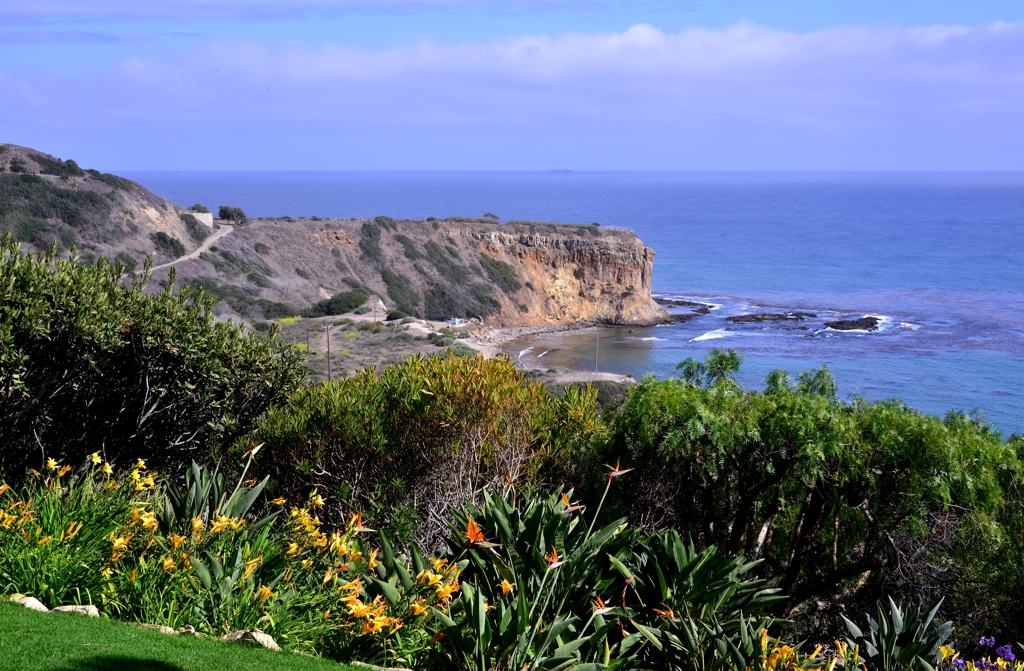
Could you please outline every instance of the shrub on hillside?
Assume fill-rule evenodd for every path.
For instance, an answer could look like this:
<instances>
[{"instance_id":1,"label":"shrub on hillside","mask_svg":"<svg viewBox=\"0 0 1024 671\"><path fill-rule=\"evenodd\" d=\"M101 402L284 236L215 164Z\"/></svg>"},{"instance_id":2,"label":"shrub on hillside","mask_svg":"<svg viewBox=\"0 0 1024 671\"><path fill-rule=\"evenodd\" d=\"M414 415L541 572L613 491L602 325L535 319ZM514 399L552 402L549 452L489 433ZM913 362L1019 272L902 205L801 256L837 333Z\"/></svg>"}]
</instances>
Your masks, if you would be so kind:
<instances>
[{"instance_id":1,"label":"shrub on hillside","mask_svg":"<svg viewBox=\"0 0 1024 671\"><path fill-rule=\"evenodd\" d=\"M39 468L50 458L73 463L98 450L108 460L121 464L140 457L170 464L246 433L271 405L282 402L301 380L300 355L278 338L247 337L236 324L214 321L211 300L194 301L190 287L175 296L168 290L147 296L141 278L128 287L102 257L93 267L55 258L55 253L25 256L7 235L0 246L0 470L15 478L27 467Z\"/></svg>"},{"instance_id":2,"label":"shrub on hillside","mask_svg":"<svg viewBox=\"0 0 1024 671\"><path fill-rule=\"evenodd\" d=\"M218 218L225 220L229 220L238 223L243 223L248 219L242 209L237 207L221 205L218 210Z\"/></svg>"},{"instance_id":3,"label":"shrub on hillside","mask_svg":"<svg viewBox=\"0 0 1024 671\"><path fill-rule=\"evenodd\" d=\"M370 293L364 289L359 288L350 291L337 293L329 299L322 300L302 312L303 316L312 318L326 316L342 315L355 311L369 299Z\"/></svg>"},{"instance_id":4,"label":"shrub on hillside","mask_svg":"<svg viewBox=\"0 0 1024 671\"><path fill-rule=\"evenodd\" d=\"M162 231L149 234L151 239L159 251L174 258L179 258L185 254L185 249L180 240Z\"/></svg>"},{"instance_id":5,"label":"shrub on hillside","mask_svg":"<svg viewBox=\"0 0 1024 671\"><path fill-rule=\"evenodd\" d=\"M779 587L788 600L779 610L791 616L803 613L805 632L835 631L840 609L867 609L883 587L901 598L923 603L947 596L947 606L973 618L985 617L991 598L966 597L979 575L988 575L995 559L1007 551L1002 540L1013 527L1000 528L996 521L1019 503L1022 464L1014 449L986 426L954 413L943 419L923 415L896 401L839 401L833 377L824 369L800 375L794 383L781 370L769 375L765 391L745 391L731 378L742 358L733 352L715 351L703 362L689 360L680 365L681 377L661 381L646 376L608 416L611 436L590 461L590 497L600 489L602 464L621 457L645 486L610 500L609 509L647 527L672 527L701 547L716 546L765 561L757 572Z\"/></svg>"},{"instance_id":6,"label":"shrub on hillside","mask_svg":"<svg viewBox=\"0 0 1024 671\"><path fill-rule=\"evenodd\" d=\"M521 285L517 278L516 272L514 267L507 263L496 259L486 254L481 254L481 264L490 279L493 282L506 293L511 294L519 291Z\"/></svg>"},{"instance_id":7,"label":"shrub on hillside","mask_svg":"<svg viewBox=\"0 0 1024 671\"><path fill-rule=\"evenodd\" d=\"M201 223L197 218L190 214L186 213L181 213L180 218L184 224L190 237L197 242L203 242L209 235L210 229Z\"/></svg>"},{"instance_id":8,"label":"shrub on hillside","mask_svg":"<svg viewBox=\"0 0 1024 671\"><path fill-rule=\"evenodd\" d=\"M210 213L210 210L201 203L197 203L192 206L189 209L194 212L201 213Z\"/></svg>"},{"instance_id":9,"label":"shrub on hillside","mask_svg":"<svg viewBox=\"0 0 1024 671\"><path fill-rule=\"evenodd\" d=\"M129 253L123 251L116 254L114 260L115 264L119 264L124 266L126 273L133 273L137 267L137 260Z\"/></svg>"},{"instance_id":10,"label":"shrub on hillside","mask_svg":"<svg viewBox=\"0 0 1024 671\"><path fill-rule=\"evenodd\" d=\"M449 509L476 499L484 486L507 492L513 482L528 490L536 485L533 472L541 453L554 453L590 439L590 433L599 427L592 394L586 391L552 400L539 383L528 383L511 362L504 358L417 356L401 364L385 367L379 376L372 368L331 384L306 388L293 395L291 409L271 412L252 439L265 445L258 468L270 475L276 492L291 499L304 497L313 487L342 494L336 516L360 509L380 528L386 528L402 540L414 537L435 543L443 530L439 523Z\"/></svg>"}]
</instances>

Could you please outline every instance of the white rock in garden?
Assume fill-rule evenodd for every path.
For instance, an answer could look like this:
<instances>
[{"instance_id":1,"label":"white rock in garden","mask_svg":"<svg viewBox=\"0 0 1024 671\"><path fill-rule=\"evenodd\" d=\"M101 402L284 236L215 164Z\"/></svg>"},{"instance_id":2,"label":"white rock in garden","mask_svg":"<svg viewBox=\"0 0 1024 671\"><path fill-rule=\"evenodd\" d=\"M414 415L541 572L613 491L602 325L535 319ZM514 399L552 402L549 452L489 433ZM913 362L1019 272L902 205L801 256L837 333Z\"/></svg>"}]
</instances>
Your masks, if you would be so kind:
<instances>
[{"instance_id":1,"label":"white rock in garden","mask_svg":"<svg viewBox=\"0 0 1024 671\"><path fill-rule=\"evenodd\" d=\"M134 626L159 632L168 635L176 635L178 632L173 628L163 625L143 623L132 623Z\"/></svg>"},{"instance_id":2,"label":"white rock in garden","mask_svg":"<svg viewBox=\"0 0 1024 671\"><path fill-rule=\"evenodd\" d=\"M279 645L275 642L273 638L258 629L250 629L232 632L224 636L223 640L228 642L257 644L274 651L280 651Z\"/></svg>"},{"instance_id":3,"label":"white rock in garden","mask_svg":"<svg viewBox=\"0 0 1024 671\"><path fill-rule=\"evenodd\" d=\"M34 597L21 595L11 596L10 601L22 605L28 609L44 613L49 612L49 609Z\"/></svg>"},{"instance_id":4,"label":"white rock in garden","mask_svg":"<svg viewBox=\"0 0 1024 671\"><path fill-rule=\"evenodd\" d=\"M65 606L59 606L53 609L54 612L81 615L89 617L99 617L99 612L95 605L67 605Z\"/></svg>"},{"instance_id":5,"label":"white rock in garden","mask_svg":"<svg viewBox=\"0 0 1024 671\"><path fill-rule=\"evenodd\" d=\"M194 626L190 625L186 625L178 629L177 633L185 635L191 635L197 637L200 635L195 630Z\"/></svg>"}]
</instances>

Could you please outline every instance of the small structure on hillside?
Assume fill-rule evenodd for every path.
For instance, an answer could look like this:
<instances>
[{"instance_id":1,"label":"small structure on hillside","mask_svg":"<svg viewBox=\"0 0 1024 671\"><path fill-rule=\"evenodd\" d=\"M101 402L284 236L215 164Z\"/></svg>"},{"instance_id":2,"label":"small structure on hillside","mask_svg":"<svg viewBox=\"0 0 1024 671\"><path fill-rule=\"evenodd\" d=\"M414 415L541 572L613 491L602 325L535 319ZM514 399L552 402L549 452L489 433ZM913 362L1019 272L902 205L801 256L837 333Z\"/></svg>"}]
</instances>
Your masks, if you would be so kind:
<instances>
[{"instance_id":1,"label":"small structure on hillside","mask_svg":"<svg viewBox=\"0 0 1024 671\"><path fill-rule=\"evenodd\" d=\"M212 213L206 212L206 213L191 211L186 212L194 217L199 222L208 227L213 228L214 226L214 218Z\"/></svg>"}]
</instances>

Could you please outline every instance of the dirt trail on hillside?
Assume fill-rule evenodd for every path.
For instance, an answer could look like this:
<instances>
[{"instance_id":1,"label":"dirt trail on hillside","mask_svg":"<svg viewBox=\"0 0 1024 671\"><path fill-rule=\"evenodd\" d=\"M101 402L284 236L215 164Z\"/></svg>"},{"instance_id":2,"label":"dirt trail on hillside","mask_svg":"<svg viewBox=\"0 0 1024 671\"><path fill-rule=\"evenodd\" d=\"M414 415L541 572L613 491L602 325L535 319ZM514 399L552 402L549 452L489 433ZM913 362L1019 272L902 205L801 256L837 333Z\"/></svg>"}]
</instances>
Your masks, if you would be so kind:
<instances>
[{"instance_id":1,"label":"dirt trail on hillside","mask_svg":"<svg viewBox=\"0 0 1024 671\"><path fill-rule=\"evenodd\" d=\"M234 229L230 226L222 224L219 230L216 231L204 241L202 245L194 251L178 258L173 261L155 266L151 269L154 271L164 268L170 267L182 262L199 258L200 254L209 250L209 248L218 241L229 234Z\"/></svg>"}]
</instances>

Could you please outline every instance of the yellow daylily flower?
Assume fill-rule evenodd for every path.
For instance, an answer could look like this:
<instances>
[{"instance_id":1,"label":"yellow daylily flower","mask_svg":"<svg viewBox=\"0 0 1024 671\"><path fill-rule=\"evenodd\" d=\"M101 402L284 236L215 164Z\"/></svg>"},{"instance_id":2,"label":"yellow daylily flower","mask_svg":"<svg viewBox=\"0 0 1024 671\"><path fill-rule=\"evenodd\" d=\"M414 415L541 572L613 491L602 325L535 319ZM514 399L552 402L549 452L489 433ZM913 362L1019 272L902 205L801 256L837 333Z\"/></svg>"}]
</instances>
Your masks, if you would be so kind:
<instances>
[{"instance_id":1,"label":"yellow daylily flower","mask_svg":"<svg viewBox=\"0 0 1024 671\"><path fill-rule=\"evenodd\" d=\"M90 459L91 463L96 464L102 463L102 459L99 452L95 452L90 455Z\"/></svg>"},{"instance_id":2,"label":"yellow daylily flower","mask_svg":"<svg viewBox=\"0 0 1024 671\"><path fill-rule=\"evenodd\" d=\"M55 470L59 468L59 464L54 458L49 458L47 461L47 468L52 469L50 470Z\"/></svg>"}]
</instances>

